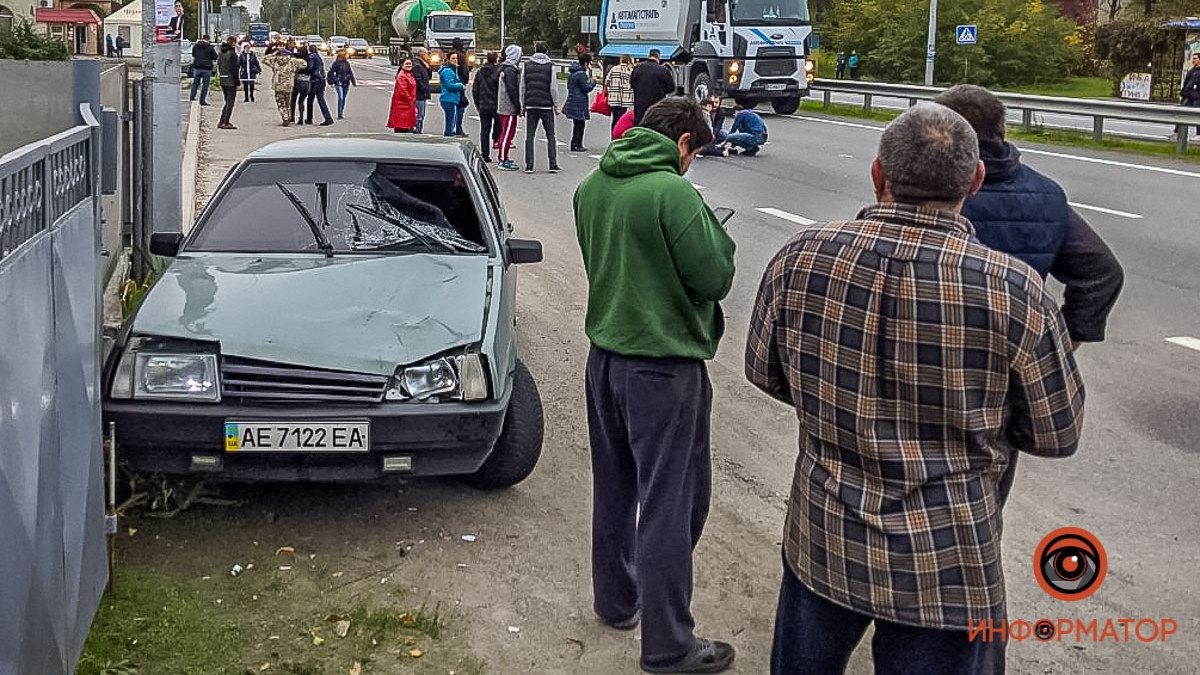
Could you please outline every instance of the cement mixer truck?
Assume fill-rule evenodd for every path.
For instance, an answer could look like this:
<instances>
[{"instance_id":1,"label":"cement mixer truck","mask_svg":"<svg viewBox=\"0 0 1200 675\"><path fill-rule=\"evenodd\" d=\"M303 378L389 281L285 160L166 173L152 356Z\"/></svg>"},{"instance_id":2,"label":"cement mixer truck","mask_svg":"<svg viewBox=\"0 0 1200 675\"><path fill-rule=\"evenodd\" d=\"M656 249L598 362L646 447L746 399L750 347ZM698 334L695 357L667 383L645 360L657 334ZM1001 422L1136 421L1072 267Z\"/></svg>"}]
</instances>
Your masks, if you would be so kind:
<instances>
[{"instance_id":1,"label":"cement mixer truck","mask_svg":"<svg viewBox=\"0 0 1200 675\"><path fill-rule=\"evenodd\" d=\"M397 35L389 41L389 55L392 65L398 66L418 47L424 47L429 53L428 61L435 71L442 65L456 37L460 40L468 55L468 64L475 66L475 16L470 12L452 11L447 3L442 0L407 0L396 7L392 15L392 25Z\"/></svg>"}]
</instances>

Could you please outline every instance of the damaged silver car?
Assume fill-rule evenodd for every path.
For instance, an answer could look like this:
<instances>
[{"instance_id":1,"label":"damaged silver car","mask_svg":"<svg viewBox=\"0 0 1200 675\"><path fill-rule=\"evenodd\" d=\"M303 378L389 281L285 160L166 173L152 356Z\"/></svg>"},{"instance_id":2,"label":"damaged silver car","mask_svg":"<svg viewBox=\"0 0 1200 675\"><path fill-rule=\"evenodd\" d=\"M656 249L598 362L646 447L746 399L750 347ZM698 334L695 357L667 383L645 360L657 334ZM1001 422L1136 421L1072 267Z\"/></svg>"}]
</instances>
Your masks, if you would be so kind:
<instances>
[{"instance_id":1,"label":"damaged silver car","mask_svg":"<svg viewBox=\"0 0 1200 675\"><path fill-rule=\"evenodd\" d=\"M478 151L468 142L383 136L329 136L282 141L255 152L229 173L187 237L157 232L152 239L153 252L174 258L131 322L124 342L106 368L105 419L113 422L123 460L136 471L178 474L212 472L237 480L367 480L393 473L412 476L460 475L479 488L502 488L528 477L540 456L544 417L536 384L518 355L515 321L516 264L541 261L540 243L513 238L495 185Z\"/></svg>"}]
</instances>

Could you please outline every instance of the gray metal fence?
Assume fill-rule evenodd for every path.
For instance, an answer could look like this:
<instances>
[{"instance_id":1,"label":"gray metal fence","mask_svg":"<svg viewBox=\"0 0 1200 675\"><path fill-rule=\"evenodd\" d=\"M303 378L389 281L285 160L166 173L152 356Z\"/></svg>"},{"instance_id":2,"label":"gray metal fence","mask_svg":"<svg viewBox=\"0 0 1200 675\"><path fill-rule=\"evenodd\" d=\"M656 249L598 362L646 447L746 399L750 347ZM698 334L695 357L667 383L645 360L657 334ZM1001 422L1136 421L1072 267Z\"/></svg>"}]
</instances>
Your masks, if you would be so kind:
<instances>
[{"instance_id":1,"label":"gray metal fence","mask_svg":"<svg viewBox=\"0 0 1200 675\"><path fill-rule=\"evenodd\" d=\"M72 673L77 662L108 574L105 552L99 372L101 128L89 105L81 105L83 124L0 157L0 317L0 461L0 675Z\"/></svg>"},{"instance_id":2,"label":"gray metal fence","mask_svg":"<svg viewBox=\"0 0 1200 675\"><path fill-rule=\"evenodd\" d=\"M1007 92L993 92L1009 109L1023 111L1023 125L1027 128L1032 126L1034 112L1053 113L1091 118L1094 138L1099 141L1104 135L1105 119L1116 119L1177 125L1176 149L1179 154L1186 152L1189 128L1200 127L1200 108L1175 106L1114 100L1041 96ZM831 93L843 93L863 96L863 109L870 111L874 97L905 98L910 106L921 100L931 100L944 91L944 88L874 82L818 79L811 84L811 90L822 92L825 107L831 106Z\"/></svg>"}]
</instances>

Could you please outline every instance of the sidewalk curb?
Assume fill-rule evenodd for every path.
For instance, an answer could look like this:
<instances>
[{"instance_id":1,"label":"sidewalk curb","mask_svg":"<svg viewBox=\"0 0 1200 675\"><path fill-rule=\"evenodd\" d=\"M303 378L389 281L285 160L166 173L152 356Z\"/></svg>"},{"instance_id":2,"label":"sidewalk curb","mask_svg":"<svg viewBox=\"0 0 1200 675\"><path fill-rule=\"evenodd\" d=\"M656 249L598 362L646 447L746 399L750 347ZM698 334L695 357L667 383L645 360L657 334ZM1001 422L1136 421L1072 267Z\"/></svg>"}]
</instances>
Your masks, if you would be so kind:
<instances>
[{"instance_id":1,"label":"sidewalk curb","mask_svg":"<svg viewBox=\"0 0 1200 675\"><path fill-rule=\"evenodd\" d=\"M182 159L181 212L181 231L186 234L190 229L195 219L195 208L196 176L198 161L199 125L201 112L198 101L191 101Z\"/></svg>"}]
</instances>

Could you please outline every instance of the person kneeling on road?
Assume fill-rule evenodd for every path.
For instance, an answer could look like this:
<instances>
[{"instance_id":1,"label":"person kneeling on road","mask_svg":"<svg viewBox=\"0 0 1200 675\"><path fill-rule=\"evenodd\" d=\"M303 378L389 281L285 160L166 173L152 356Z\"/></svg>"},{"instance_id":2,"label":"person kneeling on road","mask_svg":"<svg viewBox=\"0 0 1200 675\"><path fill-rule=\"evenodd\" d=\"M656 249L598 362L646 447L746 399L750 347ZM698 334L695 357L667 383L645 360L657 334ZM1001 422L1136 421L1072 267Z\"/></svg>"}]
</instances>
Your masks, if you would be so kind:
<instances>
[{"instance_id":1,"label":"person kneeling on road","mask_svg":"<svg viewBox=\"0 0 1200 675\"><path fill-rule=\"evenodd\" d=\"M762 146L767 142L768 134L766 125L762 118L754 111L738 105L735 109L734 121L730 131L725 138L725 142L730 148L730 154L737 154L736 148L741 149L741 154L745 156L752 156L757 154Z\"/></svg>"},{"instance_id":2,"label":"person kneeling on road","mask_svg":"<svg viewBox=\"0 0 1200 675\"><path fill-rule=\"evenodd\" d=\"M711 487L710 422L712 391L705 362L713 358L725 324L719 301L729 293L734 277L734 243L692 185L682 176L713 134L702 108L690 98L673 96L648 108L642 122L609 146L598 168L581 183L574 196L575 221L589 288L585 329L592 346L586 368L587 409L594 482L592 565L595 612L606 625L629 631L642 622L641 668L651 673L716 673L729 668L735 657L731 644L696 638L691 610L693 553L708 513Z\"/></svg>"}]
</instances>

